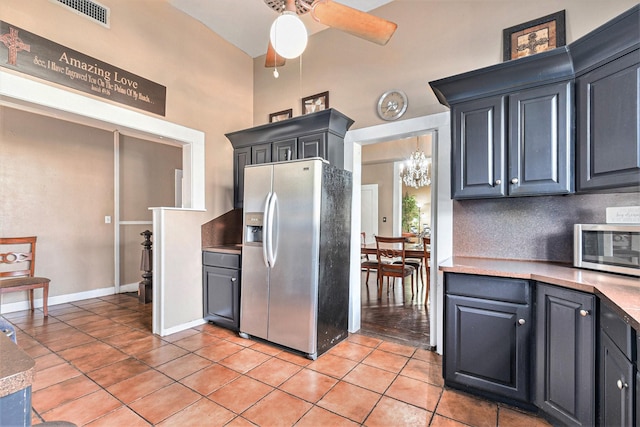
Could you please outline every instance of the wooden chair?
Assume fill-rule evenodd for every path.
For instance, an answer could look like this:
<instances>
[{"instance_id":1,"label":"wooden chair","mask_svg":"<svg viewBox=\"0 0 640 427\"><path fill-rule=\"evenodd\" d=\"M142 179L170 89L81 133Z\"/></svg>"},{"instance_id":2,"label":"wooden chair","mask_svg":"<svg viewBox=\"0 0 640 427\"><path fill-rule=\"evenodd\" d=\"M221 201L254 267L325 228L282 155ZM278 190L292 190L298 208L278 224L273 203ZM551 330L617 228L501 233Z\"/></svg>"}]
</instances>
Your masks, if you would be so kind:
<instances>
[{"instance_id":1,"label":"wooden chair","mask_svg":"<svg viewBox=\"0 0 640 427\"><path fill-rule=\"evenodd\" d=\"M28 290L31 310L34 311L34 289L43 288L43 307L44 317L48 316L48 294L50 279L42 277L34 277L36 243L37 237L32 237L0 238L0 245L12 245L12 247L8 248L9 252L5 252L0 248L0 265L5 264L13 266L18 264L27 263L27 267L23 269L9 268L11 269L4 268L0 270L0 294L24 290ZM28 250L25 252L20 251L16 245L28 246Z\"/></svg>"},{"instance_id":2,"label":"wooden chair","mask_svg":"<svg viewBox=\"0 0 640 427\"><path fill-rule=\"evenodd\" d=\"M405 246L406 242L404 237L385 237L375 236L376 240L376 250L378 261L378 298L381 298L382 294L383 281L384 277L391 278L401 278L404 290L404 277L411 276L411 283L412 297L414 294L414 282L413 275L415 268L405 263Z\"/></svg>"},{"instance_id":3,"label":"wooden chair","mask_svg":"<svg viewBox=\"0 0 640 427\"><path fill-rule=\"evenodd\" d=\"M378 267L378 260L373 260L369 258L369 254L361 254L361 270L366 270L366 276L365 283L368 289L368 283L370 271L373 270L377 271ZM366 244L366 233L362 231L361 236L361 245L364 247Z\"/></svg>"},{"instance_id":4,"label":"wooden chair","mask_svg":"<svg viewBox=\"0 0 640 427\"><path fill-rule=\"evenodd\" d=\"M423 237L422 241L423 245L424 258L423 259L423 265L425 266L426 274L426 285L425 298L424 303L427 304L429 296L430 286L430 237Z\"/></svg>"},{"instance_id":5,"label":"wooden chair","mask_svg":"<svg viewBox=\"0 0 640 427\"><path fill-rule=\"evenodd\" d=\"M418 284L418 282L420 282L424 285L424 281L422 275L422 266L423 268L422 258L408 258L405 260L405 264L412 266L415 270L417 279L416 280L416 288Z\"/></svg>"}]
</instances>

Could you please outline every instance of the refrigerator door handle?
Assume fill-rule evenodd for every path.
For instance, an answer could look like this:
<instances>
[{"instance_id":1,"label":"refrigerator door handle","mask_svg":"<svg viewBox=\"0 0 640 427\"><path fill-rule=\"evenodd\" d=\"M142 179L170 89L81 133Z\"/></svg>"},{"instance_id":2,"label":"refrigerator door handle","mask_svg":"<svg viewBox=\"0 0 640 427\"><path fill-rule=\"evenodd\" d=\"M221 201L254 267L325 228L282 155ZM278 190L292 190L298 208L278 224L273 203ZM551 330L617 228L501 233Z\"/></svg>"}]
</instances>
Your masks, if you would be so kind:
<instances>
[{"instance_id":1,"label":"refrigerator door handle","mask_svg":"<svg viewBox=\"0 0 640 427\"><path fill-rule=\"evenodd\" d=\"M262 244L263 261L266 267L270 267L269 262L267 248L269 244L269 222L268 218L269 212L269 207L271 199L273 193L269 192L267 195L263 211L264 212L263 225L263 234L264 236Z\"/></svg>"},{"instance_id":2,"label":"refrigerator door handle","mask_svg":"<svg viewBox=\"0 0 640 427\"><path fill-rule=\"evenodd\" d=\"M267 226L267 242L266 246L267 248L267 258L269 267L274 267L276 260L276 255L274 249L274 241L273 237L274 222L276 218L275 210L277 206L277 195L274 191L269 199L267 211L268 211L266 220Z\"/></svg>"}]
</instances>

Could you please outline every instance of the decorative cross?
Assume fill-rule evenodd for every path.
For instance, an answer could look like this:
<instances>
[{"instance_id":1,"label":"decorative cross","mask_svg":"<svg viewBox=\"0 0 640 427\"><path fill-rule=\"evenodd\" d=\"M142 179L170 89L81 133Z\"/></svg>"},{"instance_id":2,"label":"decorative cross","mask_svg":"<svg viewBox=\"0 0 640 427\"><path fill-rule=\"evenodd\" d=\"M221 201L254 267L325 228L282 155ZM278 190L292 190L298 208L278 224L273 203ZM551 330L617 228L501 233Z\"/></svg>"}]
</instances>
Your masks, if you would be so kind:
<instances>
[{"instance_id":1,"label":"decorative cross","mask_svg":"<svg viewBox=\"0 0 640 427\"><path fill-rule=\"evenodd\" d=\"M524 44L517 45L517 51L523 51L528 49L530 51L530 55L536 53L536 47L549 43L549 37L543 37L539 39L537 38L538 36L537 32L533 32L528 35L528 42Z\"/></svg>"},{"instance_id":2,"label":"decorative cross","mask_svg":"<svg viewBox=\"0 0 640 427\"><path fill-rule=\"evenodd\" d=\"M17 53L20 51L25 51L30 52L30 45L24 43L18 36L18 30L11 27L9 33L6 33L0 36L0 41L7 47L9 51L7 63L15 66L17 61Z\"/></svg>"}]
</instances>

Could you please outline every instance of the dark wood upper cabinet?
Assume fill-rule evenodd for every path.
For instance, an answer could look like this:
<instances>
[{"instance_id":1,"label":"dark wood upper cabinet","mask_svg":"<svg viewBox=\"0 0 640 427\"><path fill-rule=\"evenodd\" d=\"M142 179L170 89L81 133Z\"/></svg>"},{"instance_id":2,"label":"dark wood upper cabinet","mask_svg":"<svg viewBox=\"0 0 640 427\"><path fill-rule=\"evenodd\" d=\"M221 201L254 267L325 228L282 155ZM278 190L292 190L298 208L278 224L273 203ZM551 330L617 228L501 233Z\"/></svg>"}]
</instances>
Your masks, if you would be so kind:
<instances>
[{"instance_id":1,"label":"dark wood upper cabinet","mask_svg":"<svg viewBox=\"0 0 640 427\"><path fill-rule=\"evenodd\" d=\"M638 120L640 113L640 51L636 50L583 75L577 79L577 96L578 150L579 160L577 172L578 179L577 185L579 191L612 189L626 187L633 187L637 190L640 184L640 138Z\"/></svg>"},{"instance_id":2,"label":"dark wood upper cabinet","mask_svg":"<svg viewBox=\"0 0 640 427\"><path fill-rule=\"evenodd\" d=\"M274 162L287 161L299 158L298 157L297 152L297 138L289 138L284 140L278 141L272 143L272 155L271 157Z\"/></svg>"},{"instance_id":3,"label":"dark wood upper cabinet","mask_svg":"<svg viewBox=\"0 0 640 427\"><path fill-rule=\"evenodd\" d=\"M574 192L574 182L573 91L573 72L567 47L563 47L550 51L430 83L441 102L451 107L452 121L452 198L459 199L564 194Z\"/></svg>"},{"instance_id":4,"label":"dark wood upper cabinet","mask_svg":"<svg viewBox=\"0 0 640 427\"><path fill-rule=\"evenodd\" d=\"M243 208L244 184L244 166L251 164L251 147L245 147L234 150L234 208Z\"/></svg>"},{"instance_id":5,"label":"dark wood upper cabinet","mask_svg":"<svg viewBox=\"0 0 640 427\"><path fill-rule=\"evenodd\" d=\"M293 160L314 157L320 157L340 168L344 168L344 136L354 121L333 108L322 111L256 127L226 134L234 149L234 208L243 208L244 180L244 167L248 165Z\"/></svg>"},{"instance_id":6,"label":"dark wood upper cabinet","mask_svg":"<svg viewBox=\"0 0 640 427\"><path fill-rule=\"evenodd\" d=\"M265 144L258 144L251 147L251 164L257 164L270 163L272 160L272 144L269 143Z\"/></svg>"},{"instance_id":7,"label":"dark wood upper cabinet","mask_svg":"<svg viewBox=\"0 0 640 427\"><path fill-rule=\"evenodd\" d=\"M573 166L574 162L573 111L570 107L573 101L573 82L562 82L520 91L509 96L509 118L508 193L512 196L523 196L549 194L565 194L573 192L574 188Z\"/></svg>"},{"instance_id":8,"label":"dark wood upper cabinet","mask_svg":"<svg viewBox=\"0 0 640 427\"><path fill-rule=\"evenodd\" d=\"M506 97L498 96L463 102L452 106L452 129L454 144L452 144L452 181L454 198L497 197L506 196L506 185L505 181L506 169L506 138L504 124L506 117Z\"/></svg>"},{"instance_id":9,"label":"dark wood upper cabinet","mask_svg":"<svg viewBox=\"0 0 640 427\"><path fill-rule=\"evenodd\" d=\"M640 7L639 4L568 46L431 82L431 87L441 103L451 108L452 144L452 199L558 194L607 190L638 191L640 187Z\"/></svg>"}]
</instances>

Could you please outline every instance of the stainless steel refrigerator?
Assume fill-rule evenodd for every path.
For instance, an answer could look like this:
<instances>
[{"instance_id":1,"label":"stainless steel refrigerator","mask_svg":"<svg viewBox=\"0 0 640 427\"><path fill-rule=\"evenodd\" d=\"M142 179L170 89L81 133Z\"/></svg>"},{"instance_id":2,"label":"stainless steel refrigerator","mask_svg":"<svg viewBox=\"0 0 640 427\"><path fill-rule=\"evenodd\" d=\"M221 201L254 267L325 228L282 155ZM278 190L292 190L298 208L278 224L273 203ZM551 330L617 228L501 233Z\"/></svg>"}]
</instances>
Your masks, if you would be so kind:
<instances>
[{"instance_id":1,"label":"stainless steel refrigerator","mask_svg":"<svg viewBox=\"0 0 640 427\"><path fill-rule=\"evenodd\" d=\"M351 199L352 181L350 172L338 168L319 158L246 166L245 175L240 327L241 337L253 336L301 352L314 359L348 336L348 317Z\"/></svg>"}]
</instances>

